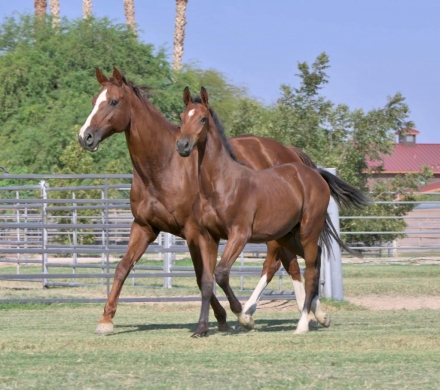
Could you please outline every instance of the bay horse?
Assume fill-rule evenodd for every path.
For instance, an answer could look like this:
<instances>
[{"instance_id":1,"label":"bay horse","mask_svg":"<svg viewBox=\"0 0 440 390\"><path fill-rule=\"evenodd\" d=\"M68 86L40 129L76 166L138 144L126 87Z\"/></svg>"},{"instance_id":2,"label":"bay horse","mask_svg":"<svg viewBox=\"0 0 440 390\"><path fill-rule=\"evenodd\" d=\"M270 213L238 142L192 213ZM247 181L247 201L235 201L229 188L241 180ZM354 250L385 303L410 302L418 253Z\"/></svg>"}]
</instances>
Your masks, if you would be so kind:
<instances>
[{"instance_id":1,"label":"bay horse","mask_svg":"<svg viewBox=\"0 0 440 390\"><path fill-rule=\"evenodd\" d=\"M114 328L113 321L122 287L129 273L148 247L156 238L160 231L168 232L186 239L194 266L198 287L202 286L203 265L199 247L200 232L192 211L192 207L198 193L197 180L197 153L184 160L176 153L174 145L180 136L180 128L170 123L158 109L152 104L141 88L127 81L118 69L114 68L112 76L108 79L97 67L95 76L102 88L92 100L93 110L78 133L78 141L83 148L96 153L101 142L115 133L124 133L133 166L133 178L130 194L130 203L134 221L131 228L127 251L116 268L112 287L101 318L94 333L101 334L111 333ZM229 140L237 157L247 166L254 169L261 169L287 162L295 162L314 165L308 156L299 149L286 147L271 139L253 136L239 136ZM267 256L263 266L262 277L263 282L259 284L259 290L254 295L245 315L250 319L243 324L249 328L253 325L252 314L264 288L270 281L282 263L292 279L300 311L305 294L296 255L279 246L276 242L270 242L268 246ZM230 330L226 319L226 312L213 294L210 300L220 331ZM206 329L198 327L192 336L198 337L206 334Z\"/></svg>"},{"instance_id":2,"label":"bay horse","mask_svg":"<svg viewBox=\"0 0 440 390\"><path fill-rule=\"evenodd\" d=\"M199 193L192 209L201 231L199 241L203 264L202 287L202 305L198 331L205 332L208 328L209 302L212 296L214 279L223 290L229 301L232 312L236 314L241 324L249 321L229 284L230 269L247 242L266 242L274 240L284 248L303 257L305 261L305 300L296 333L300 334L309 331L309 314L311 309L320 324L326 327L330 325L330 317L321 309L318 295L321 255L320 241L330 251L330 239L334 238L342 248L351 251L339 238L327 214L330 195L335 195L335 200L340 203L349 190L362 205L367 201L358 190L322 169L314 169L298 162L288 163L257 171L250 169L239 162L228 145L226 137L217 127L210 108L206 89L202 87L199 99L192 99L189 89L185 87L183 98L186 109L181 115L181 136L176 145L178 153L183 157L189 157L194 149L198 151L198 181ZM219 239L228 240L220 261L216 266ZM339 182L345 190L335 194L335 189L329 186L328 182Z\"/></svg>"}]
</instances>

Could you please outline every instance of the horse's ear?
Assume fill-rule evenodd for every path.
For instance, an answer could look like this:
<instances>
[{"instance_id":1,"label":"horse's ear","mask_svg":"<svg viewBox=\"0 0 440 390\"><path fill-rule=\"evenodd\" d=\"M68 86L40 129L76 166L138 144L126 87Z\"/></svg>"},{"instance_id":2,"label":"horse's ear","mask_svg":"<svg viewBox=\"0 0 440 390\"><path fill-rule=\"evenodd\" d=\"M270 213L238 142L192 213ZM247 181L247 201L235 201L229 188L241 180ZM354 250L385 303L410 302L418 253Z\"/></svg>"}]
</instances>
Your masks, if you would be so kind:
<instances>
[{"instance_id":1,"label":"horse's ear","mask_svg":"<svg viewBox=\"0 0 440 390\"><path fill-rule=\"evenodd\" d=\"M96 72L95 70L97 81L102 85L110 80L108 80L108 79L102 72L99 68L96 68Z\"/></svg>"},{"instance_id":2,"label":"horse's ear","mask_svg":"<svg viewBox=\"0 0 440 390\"><path fill-rule=\"evenodd\" d=\"M122 73L118 68L114 67L112 76L118 83L122 84L126 84L126 80L123 74Z\"/></svg>"},{"instance_id":3,"label":"horse's ear","mask_svg":"<svg viewBox=\"0 0 440 390\"><path fill-rule=\"evenodd\" d=\"M202 102L205 106L209 107L208 99L208 95L207 90L203 87L201 87L200 95L201 97Z\"/></svg>"},{"instance_id":4,"label":"horse's ear","mask_svg":"<svg viewBox=\"0 0 440 390\"><path fill-rule=\"evenodd\" d=\"M190 91L188 86L186 86L183 93L183 101L186 107L189 103L191 103L192 99Z\"/></svg>"}]
</instances>

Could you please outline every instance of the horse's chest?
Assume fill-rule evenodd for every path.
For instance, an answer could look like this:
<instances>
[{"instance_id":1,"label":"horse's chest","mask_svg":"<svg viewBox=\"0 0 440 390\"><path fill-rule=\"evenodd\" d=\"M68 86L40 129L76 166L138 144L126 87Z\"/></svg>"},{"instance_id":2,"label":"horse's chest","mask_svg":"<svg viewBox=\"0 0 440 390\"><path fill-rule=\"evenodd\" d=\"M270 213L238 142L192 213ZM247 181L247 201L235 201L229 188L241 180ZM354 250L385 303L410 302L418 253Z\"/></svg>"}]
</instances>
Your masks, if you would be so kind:
<instances>
[{"instance_id":1,"label":"horse's chest","mask_svg":"<svg viewBox=\"0 0 440 390\"><path fill-rule=\"evenodd\" d=\"M142 201L137 203L132 209L133 214L136 220L154 227L159 230L177 235L181 235L181 232L185 224L185 216L180 212L178 208L161 201L156 198L147 197Z\"/></svg>"},{"instance_id":2,"label":"horse's chest","mask_svg":"<svg viewBox=\"0 0 440 390\"><path fill-rule=\"evenodd\" d=\"M197 221L200 227L206 229L210 232L212 236L220 238L227 238L227 228L224 223L221 213L206 199L197 199L194 209L194 213Z\"/></svg>"}]
</instances>

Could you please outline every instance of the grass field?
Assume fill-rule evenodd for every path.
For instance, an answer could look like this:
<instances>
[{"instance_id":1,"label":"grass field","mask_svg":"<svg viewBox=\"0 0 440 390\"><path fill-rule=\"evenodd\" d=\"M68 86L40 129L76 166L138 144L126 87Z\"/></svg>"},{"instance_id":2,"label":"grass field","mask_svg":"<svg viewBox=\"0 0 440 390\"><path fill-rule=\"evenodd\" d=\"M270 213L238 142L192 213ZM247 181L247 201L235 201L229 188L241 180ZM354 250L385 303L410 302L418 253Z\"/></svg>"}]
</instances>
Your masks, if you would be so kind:
<instances>
[{"instance_id":1,"label":"grass field","mask_svg":"<svg viewBox=\"0 0 440 390\"><path fill-rule=\"evenodd\" d=\"M348 303L324 302L325 309L331 312L332 324L329 329L313 328L308 334L299 336L293 333L299 317L293 302L265 303L256 313L256 329L250 332L240 331L225 334L217 332L212 321L209 337L201 339L190 338L198 317L198 304L120 304L115 321L115 334L97 337L93 332L102 311L102 305L0 305L0 389L52 388L77 389L133 388L138 389L201 389L205 388L252 389L440 389L440 310L390 311L373 311ZM419 297L440 295L440 265L344 265L344 287L347 296ZM0 294L4 295L8 288L2 288ZM233 316L229 314L229 323L233 324Z\"/></svg>"}]
</instances>

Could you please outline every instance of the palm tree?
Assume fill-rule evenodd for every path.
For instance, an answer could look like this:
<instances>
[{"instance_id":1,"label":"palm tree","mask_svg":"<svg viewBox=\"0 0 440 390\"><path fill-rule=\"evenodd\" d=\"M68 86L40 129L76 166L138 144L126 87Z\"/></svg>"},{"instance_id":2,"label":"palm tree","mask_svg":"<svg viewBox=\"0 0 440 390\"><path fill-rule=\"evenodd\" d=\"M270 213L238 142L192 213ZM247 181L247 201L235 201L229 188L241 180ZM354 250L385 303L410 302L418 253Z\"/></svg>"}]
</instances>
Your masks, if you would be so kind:
<instances>
[{"instance_id":1,"label":"palm tree","mask_svg":"<svg viewBox=\"0 0 440 390\"><path fill-rule=\"evenodd\" d=\"M92 16L92 0L83 0L83 18L86 19Z\"/></svg>"},{"instance_id":2,"label":"palm tree","mask_svg":"<svg viewBox=\"0 0 440 390\"><path fill-rule=\"evenodd\" d=\"M41 17L45 16L46 12L47 4L47 0L34 0L34 4L35 16L37 17Z\"/></svg>"},{"instance_id":3,"label":"palm tree","mask_svg":"<svg viewBox=\"0 0 440 390\"><path fill-rule=\"evenodd\" d=\"M50 10L52 17L52 26L53 28L61 26L60 25L60 4L59 0L50 0Z\"/></svg>"},{"instance_id":4,"label":"palm tree","mask_svg":"<svg viewBox=\"0 0 440 390\"><path fill-rule=\"evenodd\" d=\"M182 65L182 59L184 51L185 26L187 22L186 19L186 9L188 0L176 0L176 14L175 23L174 42L173 63L172 68L177 71L181 69Z\"/></svg>"},{"instance_id":5,"label":"palm tree","mask_svg":"<svg viewBox=\"0 0 440 390\"><path fill-rule=\"evenodd\" d=\"M135 16L135 9L134 0L124 0L124 11L127 25L129 26L135 35L137 35L136 25Z\"/></svg>"}]
</instances>

